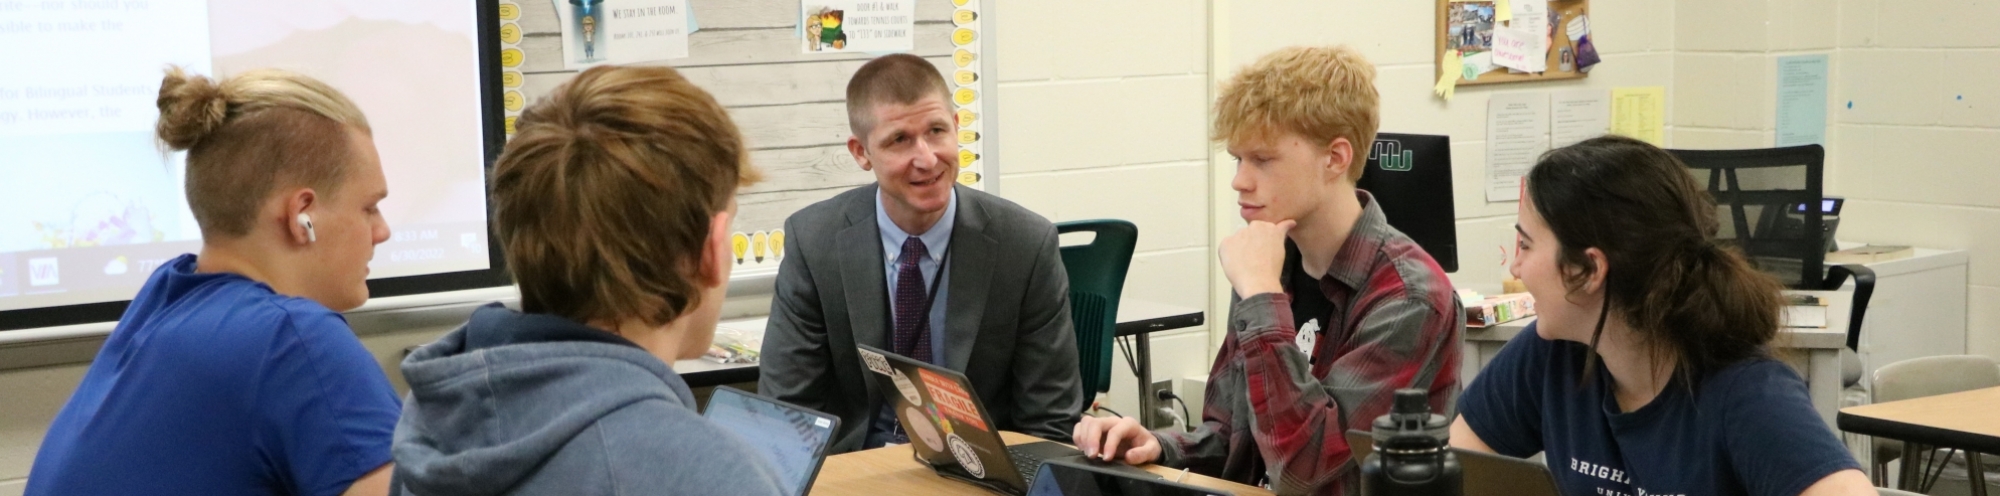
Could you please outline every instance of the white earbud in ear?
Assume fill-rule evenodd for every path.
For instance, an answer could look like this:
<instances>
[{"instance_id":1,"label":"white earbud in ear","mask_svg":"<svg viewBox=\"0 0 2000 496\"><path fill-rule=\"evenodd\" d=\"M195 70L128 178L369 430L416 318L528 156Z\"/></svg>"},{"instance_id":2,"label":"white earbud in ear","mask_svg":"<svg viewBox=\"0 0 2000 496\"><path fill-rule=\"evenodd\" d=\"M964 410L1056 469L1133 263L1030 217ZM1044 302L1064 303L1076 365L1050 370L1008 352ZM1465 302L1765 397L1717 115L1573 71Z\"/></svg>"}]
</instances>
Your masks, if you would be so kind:
<instances>
[{"instance_id":1,"label":"white earbud in ear","mask_svg":"<svg viewBox=\"0 0 2000 496\"><path fill-rule=\"evenodd\" d=\"M315 230L309 215L301 212L297 217L297 222L307 233L309 243L316 242L316 235Z\"/></svg>"}]
</instances>

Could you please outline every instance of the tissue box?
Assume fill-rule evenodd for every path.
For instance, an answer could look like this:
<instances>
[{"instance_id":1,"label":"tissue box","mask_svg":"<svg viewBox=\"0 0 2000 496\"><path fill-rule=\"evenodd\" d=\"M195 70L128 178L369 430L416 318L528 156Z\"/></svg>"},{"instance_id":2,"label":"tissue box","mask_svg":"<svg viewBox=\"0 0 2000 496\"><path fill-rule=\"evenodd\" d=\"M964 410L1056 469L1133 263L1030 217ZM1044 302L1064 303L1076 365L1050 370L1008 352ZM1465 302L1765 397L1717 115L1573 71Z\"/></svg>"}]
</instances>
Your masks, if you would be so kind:
<instances>
[{"instance_id":1,"label":"tissue box","mask_svg":"<svg viewBox=\"0 0 2000 496\"><path fill-rule=\"evenodd\" d=\"M1488 297L1482 300L1466 303L1467 328L1483 328L1535 315L1534 300L1530 293L1513 293Z\"/></svg>"}]
</instances>

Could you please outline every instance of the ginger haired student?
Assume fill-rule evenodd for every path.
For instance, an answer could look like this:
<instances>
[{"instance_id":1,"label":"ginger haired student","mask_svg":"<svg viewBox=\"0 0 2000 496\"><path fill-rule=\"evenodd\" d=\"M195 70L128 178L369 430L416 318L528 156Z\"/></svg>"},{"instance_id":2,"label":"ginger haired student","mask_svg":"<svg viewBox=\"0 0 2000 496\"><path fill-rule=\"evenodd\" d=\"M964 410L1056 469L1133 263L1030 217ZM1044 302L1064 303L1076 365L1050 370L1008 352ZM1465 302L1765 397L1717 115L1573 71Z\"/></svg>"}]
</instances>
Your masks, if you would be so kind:
<instances>
[{"instance_id":1,"label":"ginger haired student","mask_svg":"<svg viewBox=\"0 0 2000 496\"><path fill-rule=\"evenodd\" d=\"M338 312L358 307L369 297L365 281L375 246L388 239L390 231L377 206L389 192L367 120L347 96L310 77L279 70L254 70L218 80L169 68L158 95L157 137L169 150L186 150L186 194L203 239L200 254L182 255L161 265L141 288L47 432L30 473L26 495L156 494L289 495L383 494L387 487L390 441L400 405L383 371Z\"/></svg>"},{"instance_id":2,"label":"ginger haired student","mask_svg":"<svg viewBox=\"0 0 2000 496\"><path fill-rule=\"evenodd\" d=\"M1518 254L1510 269L1536 298L1538 321L1506 345L1466 391L1449 437L1453 446L1520 457L1543 453L1565 494L1758 495L1876 495L1854 459L1812 407L1805 384L1798 374L1771 354L1780 323L1782 285L1756 269L1737 251L1716 243L1716 209L1683 164L1666 151L1630 138L1606 135L1546 153L1527 176L1518 216Z\"/></svg>"},{"instance_id":3,"label":"ginger haired student","mask_svg":"<svg viewBox=\"0 0 2000 496\"><path fill-rule=\"evenodd\" d=\"M1267 485L1282 494L1354 494L1357 460L1342 436L1347 429L1367 429L1373 419L1388 412L1397 388L1425 389L1433 412L1449 412L1458 393L1457 370L1464 319L1454 290L1438 264L1409 238L1390 226L1371 192L1355 189L1380 120L1374 67L1353 47L1289 47L1266 55L1231 78L1216 101L1213 139L1224 142L1237 163L1232 182L1246 227L1224 239L1218 256L1236 297L1226 322L1228 331L1211 369L1200 422L1191 433L1168 429L1148 432L1134 419L1085 417L1074 429L1074 441L1088 455L1135 464L1154 462L1246 484ZM1288 283L1317 285L1320 295L1295 299L1283 275L1296 270L1311 280ZM1286 243L1295 244L1301 256L1287 261Z\"/></svg>"},{"instance_id":4,"label":"ginger haired student","mask_svg":"<svg viewBox=\"0 0 2000 496\"><path fill-rule=\"evenodd\" d=\"M745 441L698 414L692 390L670 365L677 360L699 357L711 345L732 267L729 235L738 190L760 179L738 129L720 103L671 68L598 66L581 73L526 109L493 172L494 228L521 295L519 312L496 304L477 309L464 326L415 351L401 366L411 390L395 442L398 487L413 495L564 494L766 495L782 493L770 464Z\"/></svg>"}]
</instances>

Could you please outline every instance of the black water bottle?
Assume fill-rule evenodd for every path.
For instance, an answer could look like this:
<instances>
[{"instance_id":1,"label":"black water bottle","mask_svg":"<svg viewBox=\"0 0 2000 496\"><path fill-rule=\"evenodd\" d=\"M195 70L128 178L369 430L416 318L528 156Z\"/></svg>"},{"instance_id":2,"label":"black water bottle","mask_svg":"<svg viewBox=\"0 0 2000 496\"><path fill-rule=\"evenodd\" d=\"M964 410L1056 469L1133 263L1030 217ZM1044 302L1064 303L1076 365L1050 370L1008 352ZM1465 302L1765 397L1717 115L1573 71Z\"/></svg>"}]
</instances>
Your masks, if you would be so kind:
<instances>
[{"instance_id":1,"label":"black water bottle","mask_svg":"<svg viewBox=\"0 0 2000 496\"><path fill-rule=\"evenodd\" d=\"M1449 422L1444 416L1430 413L1425 391L1421 389L1402 389L1395 392L1395 402L1391 413L1377 418L1373 424L1374 453L1369 453L1361 467L1361 495L1368 496L1462 496L1462 477L1460 464L1447 446Z\"/></svg>"}]
</instances>

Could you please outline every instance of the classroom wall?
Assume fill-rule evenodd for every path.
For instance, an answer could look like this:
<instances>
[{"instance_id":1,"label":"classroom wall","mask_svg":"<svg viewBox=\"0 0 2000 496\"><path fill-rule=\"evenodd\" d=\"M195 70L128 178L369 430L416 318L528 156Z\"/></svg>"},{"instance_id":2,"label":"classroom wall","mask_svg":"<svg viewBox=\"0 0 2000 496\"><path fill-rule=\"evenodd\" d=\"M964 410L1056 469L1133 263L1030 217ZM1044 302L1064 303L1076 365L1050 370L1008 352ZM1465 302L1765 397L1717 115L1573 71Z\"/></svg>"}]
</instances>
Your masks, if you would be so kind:
<instances>
[{"instance_id":1,"label":"classroom wall","mask_svg":"<svg viewBox=\"0 0 2000 496\"><path fill-rule=\"evenodd\" d=\"M1836 13L1831 0L1687 0L1674 3L1675 61L1673 89L1678 97L1671 100L1674 147L1699 149L1771 147L1775 144L1776 62L1780 56L1832 53Z\"/></svg>"},{"instance_id":2,"label":"classroom wall","mask_svg":"<svg viewBox=\"0 0 2000 496\"><path fill-rule=\"evenodd\" d=\"M1207 4L1206 0L1118 0L1112 1L1010 0L1000 5L996 34L998 43L1001 167L1000 194L1056 221L1111 218L1133 221L1140 231L1136 251L1122 297L1206 310L1215 317L1208 300L1212 254L1207 216L1208 152L1205 140L1208 63L1206 51ZM1166 331L1151 337L1155 381L1187 376L1205 377L1208 369L1207 327ZM1136 411L1137 383L1119 351L1107 406L1129 415Z\"/></svg>"},{"instance_id":3,"label":"classroom wall","mask_svg":"<svg viewBox=\"0 0 2000 496\"><path fill-rule=\"evenodd\" d=\"M1675 55L1672 116L1674 146L1686 148L1749 148L1774 146L1778 57L1828 53L1831 64L1828 110L1826 193L1847 198L1838 235L1843 241L1967 250L1970 255L1966 352L2000 358L2000 327L1990 323L2000 316L2000 197L1990 192L2000 179L1992 158L2000 154L2000 33L1965 20L2000 14L2000 4L1967 0L1940 2L1882 2L1878 0L1683 0L1674 3Z\"/></svg>"},{"instance_id":4,"label":"classroom wall","mask_svg":"<svg viewBox=\"0 0 2000 496\"><path fill-rule=\"evenodd\" d=\"M1871 243L1966 249L1970 257L1968 298L1968 353L2000 357L2000 267L2000 168L1994 163L2000 155L2000 32L1979 21L2000 15L2000 3L1969 0L1902 2L1871 0L1815 1L1820 10L1832 5L1839 13L1832 33L1837 55L1833 65L1829 193L1848 197L1838 234L1844 239Z\"/></svg>"}]
</instances>

